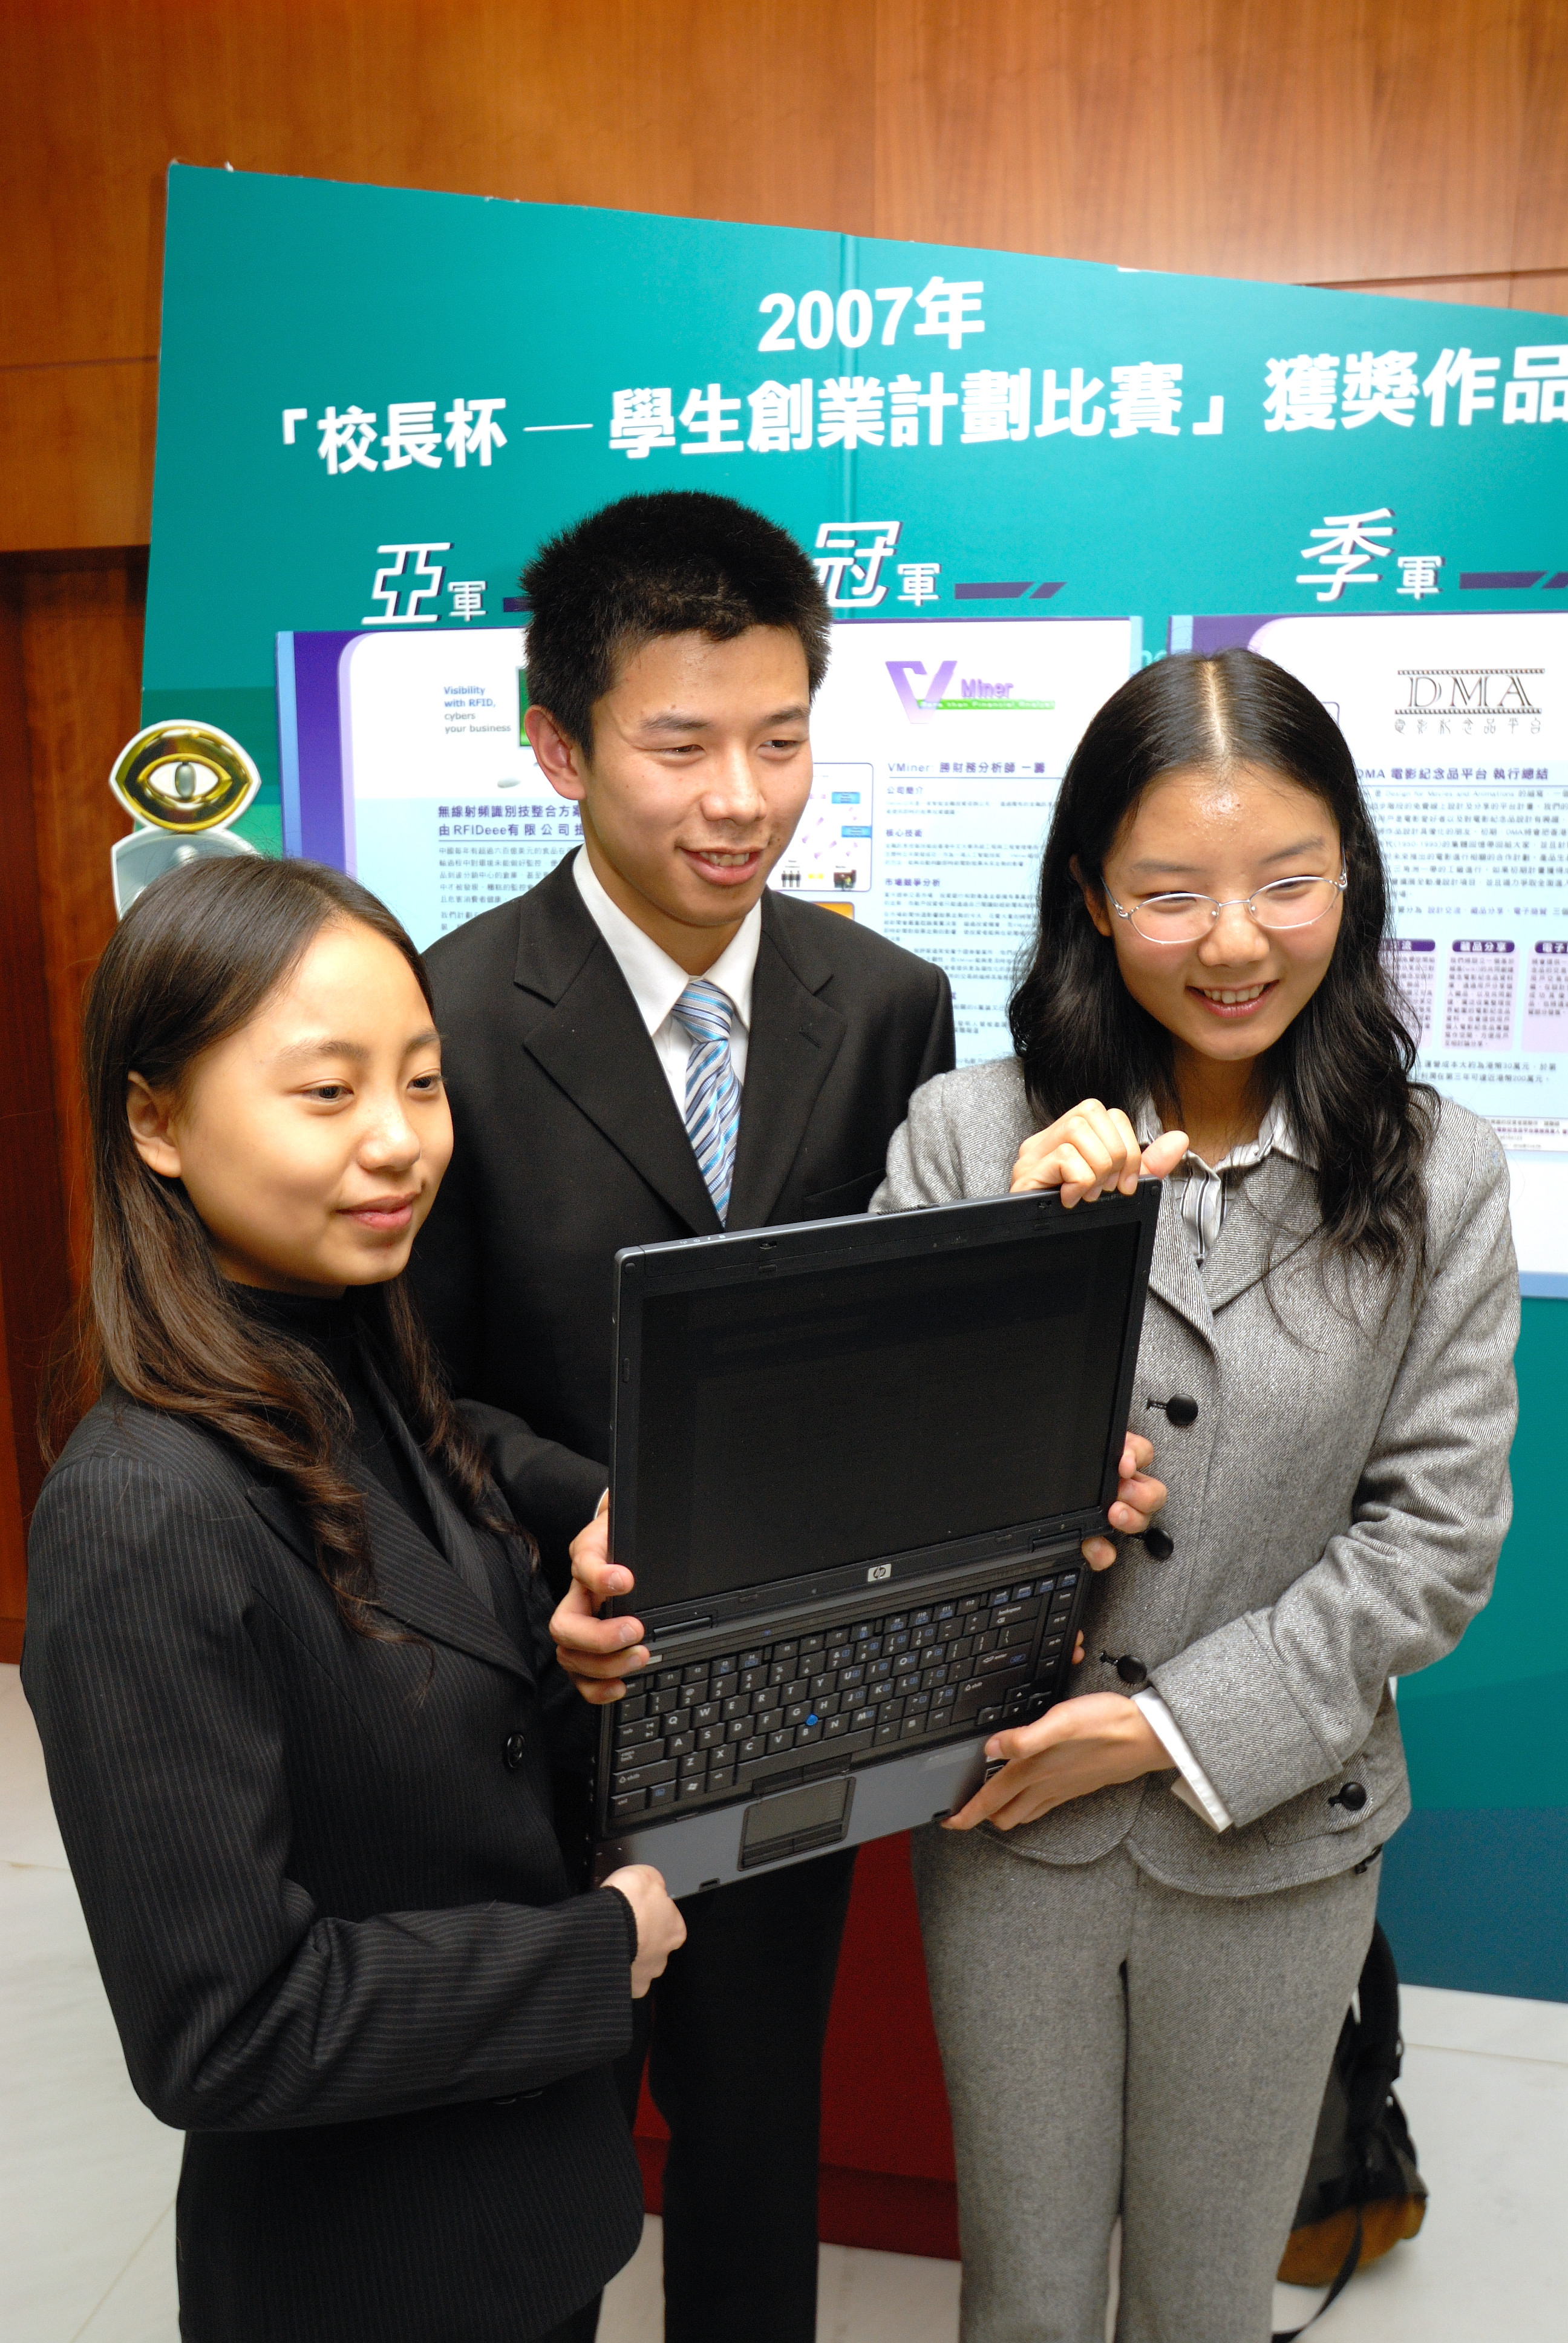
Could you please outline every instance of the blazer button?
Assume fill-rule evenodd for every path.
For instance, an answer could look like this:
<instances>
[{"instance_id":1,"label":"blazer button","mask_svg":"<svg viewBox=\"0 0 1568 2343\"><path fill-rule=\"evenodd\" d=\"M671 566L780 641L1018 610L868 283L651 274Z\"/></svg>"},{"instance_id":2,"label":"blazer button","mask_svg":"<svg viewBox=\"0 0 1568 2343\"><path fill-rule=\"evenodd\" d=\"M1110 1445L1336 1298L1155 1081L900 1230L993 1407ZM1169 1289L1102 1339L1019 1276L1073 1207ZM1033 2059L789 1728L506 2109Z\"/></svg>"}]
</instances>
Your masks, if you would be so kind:
<instances>
[{"instance_id":1,"label":"blazer button","mask_svg":"<svg viewBox=\"0 0 1568 2343\"><path fill-rule=\"evenodd\" d=\"M1131 1655L1123 1655L1119 1658L1103 1652L1101 1656L1102 1664L1113 1666L1120 1679L1128 1685L1144 1684L1149 1675L1145 1664Z\"/></svg>"},{"instance_id":2,"label":"blazer button","mask_svg":"<svg viewBox=\"0 0 1568 2343\"><path fill-rule=\"evenodd\" d=\"M1339 1805L1349 1813L1359 1813L1367 1804L1368 1793L1363 1785L1356 1782L1346 1783L1328 1802L1332 1805Z\"/></svg>"},{"instance_id":3,"label":"blazer button","mask_svg":"<svg viewBox=\"0 0 1568 2343\"><path fill-rule=\"evenodd\" d=\"M1163 1561L1170 1558L1174 1551L1174 1543L1169 1533L1154 1525L1142 1534L1147 1554L1153 1560Z\"/></svg>"},{"instance_id":4,"label":"blazer button","mask_svg":"<svg viewBox=\"0 0 1568 2343\"><path fill-rule=\"evenodd\" d=\"M523 1764L527 1749L527 1736L521 1732L514 1732L504 1742L502 1750L503 1761L508 1770L517 1771Z\"/></svg>"},{"instance_id":5,"label":"blazer button","mask_svg":"<svg viewBox=\"0 0 1568 2343\"><path fill-rule=\"evenodd\" d=\"M1150 1410L1162 1409L1170 1423L1179 1428L1188 1427L1197 1420L1200 1413L1198 1403L1191 1396L1182 1393L1176 1393L1167 1400L1150 1399L1148 1405Z\"/></svg>"}]
</instances>

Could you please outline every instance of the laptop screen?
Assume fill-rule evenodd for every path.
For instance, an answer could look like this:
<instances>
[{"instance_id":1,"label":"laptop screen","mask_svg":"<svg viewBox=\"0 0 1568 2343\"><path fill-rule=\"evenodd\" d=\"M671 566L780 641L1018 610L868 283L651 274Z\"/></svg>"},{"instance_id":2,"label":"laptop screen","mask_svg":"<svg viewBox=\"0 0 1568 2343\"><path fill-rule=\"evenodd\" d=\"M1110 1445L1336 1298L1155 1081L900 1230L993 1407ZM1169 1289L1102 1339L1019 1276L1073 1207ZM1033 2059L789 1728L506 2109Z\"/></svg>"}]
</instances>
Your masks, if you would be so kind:
<instances>
[{"instance_id":1,"label":"laptop screen","mask_svg":"<svg viewBox=\"0 0 1568 2343\"><path fill-rule=\"evenodd\" d=\"M1095 1509L1101 1503L1111 1444L1125 1429L1111 1422L1140 1230L1126 1219L1095 1227L1091 1212L1074 1229L898 1260L872 1260L644 1300L634 1548L644 1596L664 1605Z\"/></svg>"}]
</instances>

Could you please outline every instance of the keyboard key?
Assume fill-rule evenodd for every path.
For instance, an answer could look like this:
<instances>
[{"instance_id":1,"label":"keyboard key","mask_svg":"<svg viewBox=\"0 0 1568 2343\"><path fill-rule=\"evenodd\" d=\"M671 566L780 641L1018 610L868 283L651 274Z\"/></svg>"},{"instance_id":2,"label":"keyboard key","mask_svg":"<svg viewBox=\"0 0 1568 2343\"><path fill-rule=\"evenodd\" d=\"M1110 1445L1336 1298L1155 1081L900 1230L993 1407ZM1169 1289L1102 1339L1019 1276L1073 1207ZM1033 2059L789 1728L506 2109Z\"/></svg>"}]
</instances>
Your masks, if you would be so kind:
<instances>
[{"instance_id":1,"label":"keyboard key","mask_svg":"<svg viewBox=\"0 0 1568 2343\"><path fill-rule=\"evenodd\" d=\"M905 1715L920 1712L930 1708L930 1695L929 1692L911 1691L905 1701Z\"/></svg>"},{"instance_id":2,"label":"keyboard key","mask_svg":"<svg viewBox=\"0 0 1568 2343\"><path fill-rule=\"evenodd\" d=\"M853 1657L853 1645L848 1642L841 1641L829 1648L826 1657L826 1663L829 1667L837 1670L849 1664Z\"/></svg>"},{"instance_id":3,"label":"keyboard key","mask_svg":"<svg viewBox=\"0 0 1568 2343\"><path fill-rule=\"evenodd\" d=\"M795 1728L781 1725L767 1735L767 1754L776 1755L795 1745Z\"/></svg>"},{"instance_id":4,"label":"keyboard key","mask_svg":"<svg viewBox=\"0 0 1568 2343\"><path fill-rule=\"evenodd\" d=\"M921 1670L920 1680L921 1690L929 1690L946 1682L948 1674L947 1665L940 1664Z\"/></svg>"},{"instance_id":5,"label":"keyboard key","mask_svg":"<svg viewBox=\"0 0 1568 2343\"><path fill-rule=\"evenodd\" d=\"M749 1694L767 1684L768 1673L766 1666L758 1664L742 1670L739 1679L739 1689L740 1693Z\"/></svg>"},{"instance_id":6,"label":"keyboard key","mask_svg":"<svg viewBox=\"0 0 1568 2343\"><path fill-rule=\"evenodd\" d=\"M894 1745L901 1737L901 1722L894 1720L880 1724L877 1726L872 1745L878 1747Z\"/></svg>"},{"instance_id":7,"label":"keyboard key","mask_svg":"<svg viewBox=\"0 0 1568 2343\"><path fill-rule=\"evenodd\" d=\"M829 1670L814 1674L809 1680L809 1694L813 1698L834 1692L838 1687L838 1672Z\"/></svg>"},{"instance_id":8,"label":"keyboard key","mask_svg":"<svg viewBox=\"0 0 1568 2343\"><path fill-rule=\"evenodd\" d=\"M767 1682L773 1686L780 1685L790 1680L794 1672L792 1660L775 1660L769 1666L767 1673Z\"/></svg>"},{"instance_id":9,"label":"keyboard key","mask_svg":"<svg viewBox=\"0 0 1568 2343\"><path fill-rule=\"evenodd\" d=\"M985 1597L977 1594L971 1594L960 1598L957 1606L960 1616L966 1616L984 1607Z\"/></svg>"},{"instance_id":10,"label":"keyboard key","mask_svg":"<svg viewBox=\"0 0 1568 2343\"><path fill-rule=\"evenodd\" d=\"M882 1654L887 1647L885 1635L874 1635L865 1641L861 1648L861 1657L870 1660Z\"/></svg>"},{"instance_id":11,"label":"keyboard key","mask_svg":"<svg viewBox=\"0 0 1568 2343\"><path fill-rule=\"evenodd\" d=\"M884 1646L890 1653L896 1654L908 1650L910 1644L910 1632L906 1629L900 1632L888 1634L884 1639Z\"/></svg>"},{"instance_id":12,"label":"keyboard key","mask_svg":"<svg viewBox=\"0 0 1568 2343\"><path fill-rule=\"evenodd\" d=\"M1018 1621L1037 1619L1043 1606L1038 1599L1021 1601L1016 1599L1001 1606L991 1615L990 1625L1006 1628Z\"/></svg>"},{"instance_id":13,"label":"keyboard key","mask_svg":"<svg viewBox=\"0 0 1568 2343\"><path fill-rule=\"evenodd\" d=\"M726 1721L751 1713L751 1699L749 1695L738 1693L726 1697L721 1704L721 1713Z\"/></svg>"},{"instance_id":14,"label":"keyboard key","mask_svg":"<svg viewBox=\"0 0 1568 2343\"><path fill-rule=\"evenodd\" d=\"M918 1628L931 1624L933 1614L930 1609L927 1607L913 1611L910 1615L911 1628Z\"/></svg>"},{"instance_id":15,"label":"keyboard key","mask_svg":"<svg viewBox=\"0 0 1568 2343\"><path fill-rule=\"evenodd\" d=\"M863 1683L866 1673L864 1666L859 1664L846 1667L839 1671L839 1685L841 1689L849 1690Z\"/></svg>"},{"instance_id":16,"label":"keyboard key","mask_svg":"<svg viewBox=\"0 0 1568 2343\"><path fill-rule=\"evenodd\" d=\"M675 1760L667 1758L655 1761L646 1765L617 1771L613 1778L612 1788L618 1795L637 1788L649 1787L675 1777L677 1770Z\"/></svg>"},{"instance_id":17,"label":"keyboard key","mask_svg":"<svg viewBox=\"0 0 1568 2343\"><path fill-rule=\"evenodd\" d=\"M823 1735L824 1739L831 1739L844 1735L848 1732L850 1721L849 1714L840 1712L827 1718L824 1723Z\"/></svg>"},{"instance_id":18,"label":"keyboard key","mask_svg":"<svg viewBox=\"0 0 1568 2343\"><path fill-rule=\"evenodd\" d=\"M735 1782L735 1772L732 1766L720 1767L716 1765L710 1769L708 1778L708 1789L710 1796L729 1790Z\"/></svg>"},{"instance_id":19,"label":"keyboard key","mask_svg":"<svg viewBox=\"0 0 1568 2343\"><path fill-rule=\"evenodd\" d=\"M988 1628L978 1634L974 1639L974 1649L977 1654L985 1654L994 1650L999 1641L998 1631Z\"/></svg>"},{"instance_id":20,"label":"keyboard key","mask_svg":"<svg viewBox=\"0 0 1568 2343\"><path fill-rule=\"evenodd\" d=\"M1027 1669L1029 1654L1025 1651L999 1651L982 1655L978 1661L976 1673L984 1678ZM670 1741L667 1737L667 1747L670 1746Z\"/></svg>"},{"instance_id":21,"label":"keyboard key","mask_svg":"<svg viewBox=\"0 0 1568 2343\"><path fill-rule=\"evenodd\" d=\"M727 1743L731 1744L739 1743L749 1737L754 1721L750 1715L730 1719L725 1728Z\"/></svg>"},{"instance_id":22,"label":"keyboard key","mask_svg":"<svg viewBox=\"0 0 1568 2343\"><path fill-rule=\"evenodd\" d=\"M799 1649L802 1656L826 1648L827 1635L822 1631L801 1637L799 1643Z\"/></svg>"},{"instance_id":23,"label":"keyboard key","mask_svg":"<svg viewBox=\"0 0 1568 2343\"><path fill-rule=\"evenodd\" d=\"M880 1701L877 1704L877 1713L879 1723L900 1718L903 1713L905 1704L901 1698L895 1697Z\"/></svg>"},{"instance_id":24,"label":"keyboard key","mask_svg":"<svg viewBox=\"0 0 1568 2343\"><path fill-rule=\"evenodd\" d=\"M863 1622L857 1624L852 1631L852 1640L857 1644L864 1642L872 1636L878 1630L879 1623Z\"/></svg>"},{"instance_id":25,"label":"keyboard key","mask_svg":"<svg viewBox=\"0 0 1568 2343\"><path fill-rule=\"evenodd\" d=\"M638 1694L628 1694L618 1706L618 1715L622 1721L630 1722L641 1719L647 1712L648 1703L646 1695Z\"/></svg>"},{"instance_id":26,"label":"keyboard key","mask_svg":"<svg viewBox=\"0 0 1568 2343\"><path fill-rule=\"evenodd\" d=\"M720 1719L720 1707L718 1701L709 1700L692 1705L691 1719L694 1727L699 1729L712 1725Z\"/></svg>"},{"instance_id":27,"label":"keyboard key","mask_svg":"<svg viewBox=\"0 0 1568 2343\"><path fill-rule=\"evenodd\" d=\"M926 1731L928 1724L927 1716L923 1713L906 1716L901 1725L901 1735L905 1738L911 1738L919 1735Z\"/></svg>"},{"instance_id":28,"label":"keyboard key","mask_svg":"<svg viewBox=\"0 0 1568 2343\"><path fill-rule=\"evenodd\" d=\"M676 1784L672 1781L655 1785L648 1791L648 1810L673 1805L676 1796Z\"/></svg>"},{"instance_id":29,"label":"keyboard key","mask_svg":"<svg viewBox=\"0 0 1568 2343\"><path fill-rule=\"evenodd\" d=\"M845 1704L845 1696L833 1693L815 1695L813 1703L818 1714L824 1718L837 1714ZM853 1705L857 1695L849 1695L849 1704Z\"/></svg>"},{"instance_id":30,"label":"keyboard key","mask_svg":"<svg viewBox=\"0 0 1568 2343\"><path fill-rule=\"evenodd\" d=\"M707 1682L709 1671L709 1664L706 1660L686 1664L682 1669L680 1681L684 1686Z\"/></svg>"},{"instance_id":31,"label":"keyboard key","mask_svg":"<svg viewBox=\"0 0 1568 2343\"><path fill-rule=\"evenodd\" d=\"M709 1795L709 1785L705 1776L701 1775L682 1776L677 1784L679 1800L683 1802L702 1798Z\"/></svg>"},{"instance_id":32,"label":"keyboard key","mask_svg":"<svg viewBox=\"0 0 1568 2343\"><path fill-rule=\"evenodd\" d=\"M628 1821L644 1810L648 1802L647 1789L638 1790L613 1796L608 1804L608 1820L612 1825Z\"/></svg>"},{"instance_id":33,"label":"keyboard key","mask_svg":"<svg viewBox=\"0 0 1568 2343\"><path fill-rule=\"evenodd\" d=\"M956 1684L948 1684L933 1691L931 1706L933 1713L951 1707L957 1702L959 1688Z\"/></svg>"},{"instance_id":34,"label":"keyboard key","mask_svg":"<svg viewBox=\"0 0 1568 2343\"><path fill-rule=\"evenodd\" d=\"M662 1719L656 1716L630 1722L618 1718L616 1739L618 1747L630 1747L648 1744L661 1738Z\"/></svg>"},{"instance_id":35,"label":"keyboard key","mask_svg":"<svg viewBox=\"0 0 1568 2343\"><path fill-rule=\"evenodd\" d=\"M722 1723L708 1725L699 1728L697 1735L698 1748L704 1751L723 1744L726 1737L726 1727Z\"/></svg>"},{"instance_id":36,"label":"keyboard key","mask_svg":"<svg viewBox=\"0 0 1568 2343\"><path fill-rule=\"evenodd\" d=\"M695 1749L681 1757L679 1761L679 1771L682 1775L699 1775L706 1774L709 1759L707 1750Z\"/></svg>"},{"instance_id":37,"label":"keyboard key","mask_svg":"<svg viewBox=\"0 0 1568 2343\"><path fill-rule=\"evenodd\" d=\"M766 1753L767 1745L766 1737L760 1735L755 1735L735 1745L735 1752L738 1763L749 1764L763 1756Z\"/></svg>"},{"instance_id":38,"label":"keyboard key","mask_svg":"<svg viewBox=\"0 0 1568 2343\"><path fill-rule=\"evenodd\" d=\"M874 1705L857 1708L850 1714L849 1727L851 1733L859 1733L874 1725L877 1719L877 1711Z\"/></svg>"},{"instance_id":39,"label":"keyboard key","mask_svg":"<svg viewBox=\"0 0 1568 2343\"><path fill-rule=\"evenodd\" d=\"M1000 1705L990 1705L981 1709L976 1721L980 1729L989 1730L1002 1721L1003 1710Z\"/></svg>"},{"instance_id":40,"label":"keyboard key","mask_svg":"<svg viewBox=\"0 0 1568 2343\"><path fill-rule=\"evenodd\" d=\"M695 1746L695 1735L690 1730L681 1732L673 1732L666 1735L664 1744L667 1757L678 1758L689 1754Z\"/></svg>"},{"instance_id":41,"label":"keyboard key","mask_svg":"<svg viewBox=\"0 0 1568 2343\"><path fill-rule=\"evenodd\" d=\"M1027 1648L1032 1644L1036 1630L1033 1621L1028 1621L1013 1625L1004 1627L1000 1634L1000 1648Z\"/></svg>"},{"instance_id":42,"label":"keyboard key","mask_svg":"<svg viewBox=\"0 0 1568 2343\"><path fill-rule=\"evenodd\" d=\"M967 1659L971 1655L974 1649L976 1638L971 1634L956 1639L948 1645L950 1658L956 1660Z\"/></svg>"},{"instance_id":43,"label":"keyboard key","mask_svg":"<svg viewBox=\"0 0 1568 2343\"><path fill-rule=\"evenodd\" d=\"M771 1655L768 1647L755 1647L741 1652L739 1655L739 1666L743 1671L763 1664L766 1659Z\"/></svg>"},{"instance_id":44,"label":"keyboard key","mask_svg":"<svg viewBox=\"0 0 1568 2343\"><path fill-rule=\"evenodd\" d=\"M680 1704L678 1688L674 1686L661 1686L654 1692L650 1704L654 1711L662 1715L678 1709Z\"/></svg>"},{"instance_id":45,"label":"keyboard key","mask_svg":"<svg viewBox=\"0 0 1568 2343\"><path fill-rule=\"evenodd\" d=\"M1012 1598L1015 1602L1030 1600L1036 1591L1032 1582L1028 1582L1014 1587L1012 1591Z\"/></svg>"},{"instance_id":46,"label":"keyboard key","mask_svg":"<svg viewBox=\"0 0 1568 2343\"><path fill-rule=\"evenodd\" d=\"M824 1738L824 1727L820 1721L801 1725L796 1732L796 1746L806 1746Z\"/></svg>"},{"instance_id":47,"label":"keyboard key","mask_svg":"<svg viewBox=\"0 0 1568 2343\"><path fill-rule=\"evenodd\" d=\"M788 1706L806 1697L809 1689L809 1681L808 1677L796 1676L780 1687L779 1696L781 1704Z\"/></svg>"},{"instance_id":48,"label":"keyboard key","mask_svg":"<svg viewBox=\"0 0 1568 2343\"><path fill-rule=\"evenodd\" d=\"M795 1657L799 1648L799 1641L794 1639L776 1643L772 1648L773 1657L776 1662L787 1660Z\"/></svg>"},{"instance_id":49,"label":"keyboard key","mask_svg":"<svg viewBox=\"0 0 1568 2343\"><path fill-rule=\"evenodd\" d=\"M809 1715L813 1713L809 1701L798 1698L784 1709L784 1723L789 1725L799 1726L804 1724Z\"/></svg>"}]
</instances>

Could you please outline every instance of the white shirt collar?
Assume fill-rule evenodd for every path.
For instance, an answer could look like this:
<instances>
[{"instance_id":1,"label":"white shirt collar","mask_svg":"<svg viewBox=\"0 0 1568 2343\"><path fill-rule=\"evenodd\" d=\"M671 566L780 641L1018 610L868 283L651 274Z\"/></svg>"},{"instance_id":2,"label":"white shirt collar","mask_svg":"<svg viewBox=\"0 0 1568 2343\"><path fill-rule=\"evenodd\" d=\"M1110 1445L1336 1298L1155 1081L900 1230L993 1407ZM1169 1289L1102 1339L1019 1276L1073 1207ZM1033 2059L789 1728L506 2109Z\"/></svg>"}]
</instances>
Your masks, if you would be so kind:
<instances>
[{"instance_id":1,"label":"white shirt collar","mask_svg":"<svg viewBox=\"0 0 1568 2343\"><path fill-rule=\"evenodd\" d=\"M1276 1097L1270 1104L1261 1120L1256 1140L1233 1146L1217 1163L1210 1165L1191 1149L1182 1162L1211 1176L1223 1171L1249 1169L1274 1151L1300 1163L1305 1161L1282 1101ZM1141 1145L1147 1147L1165 1128L1151 1099L1142 1100L1131 1118Z\"/></svg>"},{"instance_id":2,"label":"white shirt collar","mask_svg":"<svg viewBox=\"0 0 1568 2343\"><path fill-rule=\"evenodd\" d=\"M582 900L621 969L649 1035L662 1028L691 977L614 902L593 870L585 845L574 858L573 874ZM747 915L735 936L704 977L728 996L743 1028L749 1033L755 970L761 929L760 901Z\"/></svg>"}]
</instances>

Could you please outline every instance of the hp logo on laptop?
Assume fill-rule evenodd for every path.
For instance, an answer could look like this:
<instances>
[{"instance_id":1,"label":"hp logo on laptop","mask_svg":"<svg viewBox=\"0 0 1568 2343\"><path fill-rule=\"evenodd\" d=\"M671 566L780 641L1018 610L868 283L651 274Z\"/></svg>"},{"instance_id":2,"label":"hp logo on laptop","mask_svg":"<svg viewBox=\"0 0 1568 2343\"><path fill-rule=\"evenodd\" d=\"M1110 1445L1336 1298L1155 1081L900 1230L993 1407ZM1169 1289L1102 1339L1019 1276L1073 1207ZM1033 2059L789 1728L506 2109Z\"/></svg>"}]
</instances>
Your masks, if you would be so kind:
<instances>
[{"instance_id":1,"label":"hp logo on laptop","mask_svg":"<svg viewBox=\"0 0 1568 2343\"><path fill-rule=\"evenodd\" d=\"M867 1573L868 1583L877 1583L888 1580L891 1577L891 1563L883 1563L870 1566Z\"/></svg>"}]
</instances>

